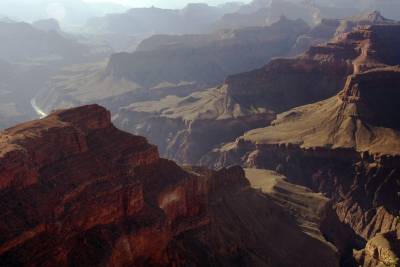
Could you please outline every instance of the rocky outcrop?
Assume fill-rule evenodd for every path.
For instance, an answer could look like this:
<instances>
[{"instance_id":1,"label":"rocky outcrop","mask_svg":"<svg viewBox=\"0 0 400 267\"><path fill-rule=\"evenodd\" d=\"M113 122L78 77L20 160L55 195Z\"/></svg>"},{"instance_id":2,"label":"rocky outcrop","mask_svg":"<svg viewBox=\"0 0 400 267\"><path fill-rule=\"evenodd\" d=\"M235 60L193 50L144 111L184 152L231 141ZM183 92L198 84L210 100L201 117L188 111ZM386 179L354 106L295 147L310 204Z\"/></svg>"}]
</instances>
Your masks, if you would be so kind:
<instances>
[{"instance_id":1,"label":"rocky outcrop","mask_svg":"<svg viewBox=\"0 0 400 267\"><path fill-rule=\"evenodd\" d=\"M0 46L0 128L3 129L18 123L36 118L35 112L29 104L31 100L41 88L43 88L48 80L59 72L65 66L72 63L79 63L99 60L107 55L109 51L100 49L94 45L83 44L77 41L76 38L62 32L58 29L56 21L50 20L45 20L31 24L20 22L0 22L0 37L2 41Z\"/></svg>"},{"instance_id":2,"label":"rocky outcrop","mask_svg":"<svg viewBox=\"0 0 400 267\"><path fill-rule=\"evenodd\" d=\"M228 75L245 71L260 67L273 57L285 55L293 45L298 36L308 31L308 26L302 21L293 21L282 18L279 22L267 27L254 27L235 30L227 30L204 35L162 36L157 35L145 40L134 53L117 53L110 58L107 68L107 72L117 78L124 78L135 82L147 87L153 87L163 82L178 83L183 81L190 82L206 82L214 85L223 82L224 78Z\"/></svg>"},{"instance_id":3,"label":"rocky outcrop","mask_svg":"<svg viewBox=\"0 0 400 267\"><path fill-rule=\"evenodd\" d=\"M32 266L47 265L67 266L110 265L118 266L142 261L163 264L163 251L171 237L173 230L172 225L179 216L184 223L184 218L202 214L206 202L204 198L205 188L199 178L192 177L173 163L159 158L156 147L149 145L144 138L132 136L118 130L112 126L109 112L97 106L89 106L71 110L57 112L42 120L20 125L6 130L1 135L0 163L2 220L1 226L0 261L2 266L28 265Z\"/></svg>"},{"instance_id":4,"label":"rocky outcrop","mask_svg":"<svg viewBox=\"0 0 400 267\"><path fill-rule=\"evenodd\" d=\"M397 22L386 18L378 11L374 11L372 12L368 12L353 16L340 19L326 18L322 18L321 21L306 34L299 37L297 41L292 50L293 55L300 53L310 46L315 46L319 44L322 44L340 35L354 31L364 27L375 25L394 25L399 23Z\"/></svg>"},{"instance_id":5,"label":"rocky outcrop","mask_svg":"<svg viewBox=\"0 0 400 267\"><path fill-rule=\"evenodd\" d=\"M299 266L338 266L338 258L334 249L324 241L314 238L303 231L288 213L275 204L270 198L251 188L242 168L236 167L215 171L194 167L181 168L171 161L159 158L156 147L147 143L145 138L128 134L119 130L112 125L110 112L99 106L91 105L68 110L59 110L43 119L19 125L1 132L0 140L0 266L206 266L210 265L227 266L291 266L295 263ZM314 251L312 255L306 252L310 250ZM293 239L297 242L287 242Z\"/></svg>"},{"instance_id":6,"label":"rocky outcrop","mask_svg":"<svg viewBox=\"0 0 400 267\"><path fill-rule=\"evenodd\" d=\"M202 157L212 152L213 149L223 143L232 142L234 135L239 133L243 134L248 129L266 126L275 118L275 114L302 105L325 99L338 93L346 84L347 76L357 71L393 64L398 56L395 48L388 50L384 47L394 47L398 41L394 35L385 34L390 31L394 33L398 30L398 26L392 25L382 25L360 30L342 35L338 40L322 45L312 47L304 54L295 58L276 59L260 69L245 73L229 76L226 80L224 85L201 92L194 93L186 97L174 97L170 96L157 101L149 101L133 104L120 109L115 119L116 124L128 131L148 137L150 141L158 145L162 154L180 162L195 164L207 162Z\"/></svg>"},{"instance_id":7,"label":"rocky outcrop","mask_svg":"<svg viewBox=\"0 0 400 267\"><path fill-rule=\"evenodd\" d=\"M390 66L399 62L398 52L387 49L382 50L374 49L383 44L397 44L397 38L389 38L389 31L396 32L399 26L373 26L347 35L352 37L370 36L361 47L362 53L353 62L355 66L353 74L349 76L343 90L338 95L323 101L292 109L279 115L270 127L251 130L232 143L227 144L204 158L204 162L213 162L217 164L241 163L247 166L277 170L287 176L290 180L307 186L318 192L322 192L332 199L336 215L329 215L327 219L326 238L335 243L345 254L346 246L361 248L368 242L365 250L356 254L356 260L365 266L378 266L379 262L386 264L380 248L372 249L376 243L373 239L381 234L398 231L400 224L398 217L400 213L400 185L399 180L400 152L398 116L400 79L398 66ZM347 231L334 229L335 219L348 227ZM390 242L396 247L399 240L395 238Z\"/></svg>"},{"instance_id":8,"label":"rocky outcrop","mask_svg":"<svg viewBox=\"0 0 400 267\"><path fill-rule=\"evenodd\" d=\"M400 26L396 25L377 25L341 35L335 40L326 44L311 47L306 53L295 58L287 59L276 59L261 69L237 75L230 76L225 80L228 87L228 94L245 105L253 105L257 107L267 107L278 112L285 111L293 107L325 99L334 95L342 89L348 75L358 71L360 67L364 69L388 65L396 65L399 61L397 49L387 49L397 47L399 40L396 36Z\"/></svg>"},{"instance_id":9,"label":"rocky outcrop","mask_svg":"<svg viewBox=\"0 0 400 267\"><path fill-rule=\"evenodd\" d=\"M379 234L370 240L367 244L365 249L361 251L356 252L355 256L360 266L399 266L400 264L399 256L400 256L400 241L399 231L393 231L383 234Z\"/></svg>"},{"instance_id":10,"label":"rocky outcrop","mask_svg":"<svg viewBox=\"0 0 400 267\"><path fill-rule=\"evenodd\" d=\"M133 63L119 64L129 59L123 56L117 65L116 76L111 75L105 76L102 70L96 70L92 67L72 69L53 79L46 90L38 94L38 104L46 113L57 107L70 107L95 102L106 106L117 114L114 118L115 123L120 127L135 134L143 135L159 147L161 154L182 163L198 163L203 156L222 143L230 142L234 138L251 129L266 126L275 118L275 113L283 112L291 108L331 97L344 87L347 76L357 68L367 69L374 66L374 60L378 62L385 61L381 55L375 60L374 49L380 53L381 49L373 48L394 45L396 41L382 32L379 27L357 31L353 34L342 34L338 39L324 45L313 46L304 54L295 58L275 59L263 68L250 72L228 76L224 85L205 90L209 84L214 84L225 75L220 75L214 80L216 72L208 66L206 71L192 72L191 68L200 66L196 64L177 72L171 65L171 60L165 60L169 66L157 65L163 68L161 72L157 71L155 81L152 74L147 78L142 73L145 64ZM242 40L253 40L254 44L259 43L260 32L264 32L267 44L271 33L280 36L283 28L293 28L294 22L283 18L280 22L265 28L252 28L233 31L227 31L213 35L155 36L146 40L132 56L142 54L144 58L158 56L153 51L158 51L164 56L172 52L174 58L178 58L173 51L184 51L189 47L195 47L198 52L204 48L213 50L216 43L228 44L218 48L228 51L233 44ZM337 20L326 20L324 24L311 30L313 36L324 39L334 35L338 26ZM126 78L124 72L132 71L131 64L137 64L135 75L157 85L148 89ZM204 82L181 82L192 78L183 78L189 71ZM246 66L235 51L225 63L231 65L231 58L240 59L240 67ZM170 71L178 75L170 82L160 82L166 79L171 79ZM199 78L210 70L213 76ZM246 54L248 61L257 54ZM108 67L113 74L115 69L110 67L111 61ZM394 52L386 58L395 57ZM201 60L209 61L205 55ZM186 56L184 62L189 62Z\"/></svg>"},{"instance_id":11,"label":"rocky outcrop","mask_svg":"<svg viewBox=\"0 0 400 267\"><path fill-rule=\"evenodd\" d=\"M266 111L241 108L234 99L221 97L225 94L226 87L220 87L220 88L208 90L204 92L194 93L187 97L176 97L170 96L158 101L152 101L133 104L125 108L120 109L117 116L114 117L114 122L123 129L137 134L146 136L152 142L156 144L160 149L161 154L183 163L194 164L205 154L209 153L215 146L228 141L247 130L257 127L268 125L275 117L274 113L266 114Z\"/></svg>"},{"instance_id":12,"label":"rocky outcrop","mask_svg":"<svg viewBox=\"0 0 400 267\"><path fill-rule=\"evenodd\" d=\"M195 163L206 153L219 144L228 141L247 130L267 125L275 116L267 110L254 108L250 105L241 106L237 104L239 99L226 95L226 86L205 91L212 84L222 82L226 74L257 67L269 60L271 56L282 55L300 33L308 29L304 23L283 19L270 27L251 28L223 32L213 35L155 36L143 42L138 51L130 55L114 55L107 66L110 76L92 66L72 68L52 80L44 90L37 95L37 103L46 113L56 108L66 108L95 102L106 106L117 114L114 118L117 125L127 131L148 137L151 142L158 145L163 156L186 163ZM193 122L193 118L206 117L206 121ZM155 65L147 63L156 59ZM248 53L249 46L253 48L251 53ZM160 110L161 105L169 110ZM145 60L147 64L140 64L141 60ZM133 79L127 72L134 73ZM141 86L143 82L151 87ZM182 110L173 111L182 106ZM210 61L213 67L209 67ZM194 48L195 54L191 53ZM177 68L173 67L176 62ZM190 110L196 106L195 110Z\"/></svg>"}]
</instances>

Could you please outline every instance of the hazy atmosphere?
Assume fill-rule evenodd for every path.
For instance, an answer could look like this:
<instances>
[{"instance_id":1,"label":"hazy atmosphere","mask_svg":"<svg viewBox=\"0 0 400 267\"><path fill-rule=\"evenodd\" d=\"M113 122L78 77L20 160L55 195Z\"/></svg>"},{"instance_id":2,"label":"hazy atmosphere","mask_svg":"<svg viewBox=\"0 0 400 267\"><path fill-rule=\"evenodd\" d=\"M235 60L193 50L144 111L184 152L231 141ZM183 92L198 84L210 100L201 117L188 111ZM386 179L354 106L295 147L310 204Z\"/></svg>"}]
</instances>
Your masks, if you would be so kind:
<instances>
[{"instance_id":1,"label":"hazy atmosphere","mask_svg":"<svg viewBox=\"0 0 400 267\"><path fill-rule=\"evenodd\" d=\"M110 13L121 12L132 7L149 7L153 6L163 8L171 8L169 9L181 8L191 2L184 0L2 0L0 3L0 15L5 16L19 20L30 21L47 18L55 18L61 23L78 25L84 23L86 19L92 16L98 16ZM227 2L223 0L209 0L203 2L213 6Z\"/></svg>"},{"instance_id":2,"label":"hazy atmosphere","mask_svg":"<svg viewBox=\"0 0 400 267\"><path fill-rule=\"evenodd\" d=\"M363 267L400 267L400 0L157 0L0 0L0 267Z\"/></svg>"}]
</instances>

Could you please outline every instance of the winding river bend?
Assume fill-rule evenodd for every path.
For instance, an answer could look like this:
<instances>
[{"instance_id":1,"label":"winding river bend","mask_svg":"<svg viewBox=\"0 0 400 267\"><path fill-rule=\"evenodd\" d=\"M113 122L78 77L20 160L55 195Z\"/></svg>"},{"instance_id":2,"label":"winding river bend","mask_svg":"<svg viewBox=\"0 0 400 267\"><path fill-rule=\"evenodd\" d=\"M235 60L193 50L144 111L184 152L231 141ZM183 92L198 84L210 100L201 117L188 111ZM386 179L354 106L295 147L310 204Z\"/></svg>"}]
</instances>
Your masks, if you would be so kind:
<instances>
[{"instance_id":1,"label":"winding river bend","mask_svg":"<svg viewBox=\"0 0 400 267\"><path fill-rule=\"evenodd\" d=\"M32 98L30 102L32 107L35 111L37 115L41 118L46 117L47 115L46 111L45 113L40 107L39 108L36 102L35 98Z\"/></svg>"}]
</instances>

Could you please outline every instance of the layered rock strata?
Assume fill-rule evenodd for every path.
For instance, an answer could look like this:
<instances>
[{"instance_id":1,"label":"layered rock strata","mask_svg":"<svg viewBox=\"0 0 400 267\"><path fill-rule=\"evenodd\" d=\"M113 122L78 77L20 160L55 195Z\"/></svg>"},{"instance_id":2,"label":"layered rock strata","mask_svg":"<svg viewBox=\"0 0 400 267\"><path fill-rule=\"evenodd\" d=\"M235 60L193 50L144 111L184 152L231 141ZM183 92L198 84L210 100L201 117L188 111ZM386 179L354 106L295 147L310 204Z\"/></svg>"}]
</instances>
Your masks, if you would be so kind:
<instances>
[{"instance_id":1,"label":"layered rock strata","mask_svg":"<svg viewBox=\"0 0 400 267\"><path fill-rule=\"evenodd\" d=\"M400 94L400 67L377 67L383 64L373 59L398 60L396 53L390 57L378 56L380 52L376 51L359 61L362 67L354 74L349 76L344 88L338 95L323 101L293 109L278 115L277 119L269 127L257 129L247 132L233 143L227 144L205 158L206 162L213 162L217 165L222 164L241 163L247 166L278 170L294 182L308 186L314 190L326 194L334 203L335 215L327 215L325 234L326 238L345 250L347 246L361 248L368 242L364 251L357 254L357 260L364 266L378 266L378 262L384 264L388 262L380 253L380 248L372 249L379 235L394 235L389 233L398 231L400 224L399 218L400 212L400 183L399 176L400 160L399 105L398 101ZM351 238L349 232L342 236L333 226L335 219L348 226L355 235ZM398 256L398 238L389 238L393 254ZM351 240L351 244L344 242L345 239Z\"/></svg>"},{"instance_id":2,"label":"layered rock strata","mask_svg":"<svg viewBox=\"0 0 400 267\"><path fill-rule=\"evenodd\" d=\"M243 170L239 167L212 171L202 168L187 167L183 169L172 162L159 157L156 147L148 143L145 138L123 132L112 126L110 112L99 106L93 105L67 110L57 111L44 119L30 122L10 128L0 134L0 266L210 266L291 266L295 263L300 266L338 266L338 257L334 249L324 241L314 238L303 231L289 213L278 207L270 198L251 188ZM305 256L310 248L314 251L313 255ZM297 242L286 242L293 237Z\"/></svg>"},{"instance_id":3,"label":"layered rock strata","mask_svg":"<svg viewBox=\"0 0 400 267\"><path fill-rule=\"evenodd\" d=\"M193 164L205 162L204 156L222 143L231 142L237 136L252 128L266 127L274 119L276 114L298 106L329 98L335 95L345 86L348 75L364 71L369 69L394 65L400 62L397 47L400 43L398 36L400 26L394 25L376 25L341 35L335 40L327 44L312 47L304 54L295 58L275 59L263 68L250 72L229 76L226 80L224 85L201 92L197 92L185 97L165 97L160 100L135 103L120 109L115 119L115 123L124 129L131 132L148 137L150 141L158 145L162 154L180 162Z\"/></svg>"}]
</instances>

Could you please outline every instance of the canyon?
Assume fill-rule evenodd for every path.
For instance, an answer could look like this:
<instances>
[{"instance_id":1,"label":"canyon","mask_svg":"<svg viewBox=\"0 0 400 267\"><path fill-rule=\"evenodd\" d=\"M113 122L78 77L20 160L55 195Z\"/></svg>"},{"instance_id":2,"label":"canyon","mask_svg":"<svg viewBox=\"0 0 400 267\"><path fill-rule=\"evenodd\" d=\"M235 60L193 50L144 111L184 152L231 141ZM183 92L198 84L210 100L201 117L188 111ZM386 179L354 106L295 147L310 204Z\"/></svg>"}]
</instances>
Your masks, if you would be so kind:
<instances>
[{"instance_id":1,"label":"canyon","mask_svg":"<svg viewBox=\"0 0 400 267\"><path fill-rule=\"evenodd\" d=\"M365 51L354 62L354 71L347 79L343 89L337 95L322 101L294 108L279 114L270 126L249 131L239 137L233 142L225 144L208 155L205 161L216 165L237 163L247 167L276 170L294 183L304 185L318 192L322 192L333 201L333 214L327 219L341 221L353 231L354 237L349 244L349 234L342 238L337 229L325 229L325 237L345 253L346 247L361 250L353 253L360 266L373 266L381 264L385 266L398 266L399 242L397 235L400 228L400 211L399 152L400 154L398 107L400 80L400 70L397 65L391 66L392 62L400 59L397 50ZM364 44L368 50L384 40L373 33L380 31L382 35L391 34L399 30L398 26L373 26L347 35L370 36ZM393 43L399 42L392 39Z\"/></svg>"},{"instance_id":2,"label":"canyon","mask_svg":"<svg viewBox=\"0 0 400 267\"><path fill-rule=\"evenodd\" d=\"M0 16L0 90L0 266L56 266L175 267L198 266L400 267L400 76L400 23L392 19L398 16L386 7L400 8L393 0L315 1L255 0L247 4L227 3L222 5L190 4L182 9L134 8L122 13L93 18L82 28L75 28L83 34L66 33L56 20L48 19L25 24ZM370 11L371 6L384 11L391 19L384 17L380 11Z\"/></svg>"},{"instance_id":3,"label":"canyon","mask_svg":"<svg viewBox=\"0 0 400 267\"><path fill-rule=\"evenodd\" d=\"M305 53L293 58L276 58L262 68L248 72L228 76L223 85L200 92L196 92L184 97L166 96L160 100L144 101L136 103L120 108L115 118L115 123L121 128L130 132L148 137L150 141L159 147L161 154L182 163L197 164L206 162L203 158L215 148L224 143L230 142L250 129L268 126L276 117L280 113L295 107L323 100L333 96L339 92L345 85L347 77L356 71L375 66L396 65L399 61L396 48L399 41L394 37L399 28L397 24L388 23L372 26L365 30L359 30L339 34L333 41L323 44L310 47ZM368 51L373 51L367 57Z\"/></svg>"},{"instance_id":4,"label":"canyon","mask_svg":"<svg viewBox=\"0 0 400 267\"><path fill-rule=\"evenodd\" d=\"M288 54L299 36L307 32L310 28L303 22L283 18L270 26L221 31L210 34L194 35L156 35L143 41L134 53L117 53L112 55L108 61L85 64L74 64L63 69L59 74L52 77L39 91L35 96L35 100L40 109L47 113L54 109L65 108L88 104L97 103L105 106L115 114L119 114L119 109L134 103L159 100L169 96L185 97L193 93L204 91L223 82L226 75L242 71L247 71L261 66L274 57Z\"/></svg>"},{"instance_id":5,"label":"canyon","mask_svg":"<svg viewBox=\"0 0 400 267\"><path fill-rule=\"evenodd\" d=\"M290 182L308 187L317 192L321 192L332 201L332 210L327 213L321 226L324 237L335 245L342 256L342 266L397 266L399 254L400 203L399 160L400 146L399 119L400 55L398 50L400 25L389 23L362 27L352 32L339 34L332 43L311 47L304 55L291 59L276 59L260 70L228 77L224 86L201 93L196 93L184 98L167 98L161 101L132 104L123 118L116 117L116 123L130 125L128 118L138 117L135 130L158 142L167 142L165 154L183 163L196 163L217 168L234 164L250 168L274 170L287 177ZM243 129L243 135L232 142L226 142ZM175 136L173 131L179 126ZM157 124L165 126L158 129ZM218 142L223 144L215 147Z\"/></svg>"},{"instance_id":6,"label":"canyon","mask_svg":"<svg viewBox=\"0 0 400 267\"><path fill-rule=\"evenodd\" d=\"M312 228L304 229L301 223L294 220L289 208L282 208L280 202L251 184L245 176L253 176L237 166L214 171L199 167L180 167L173 162L159 157L156 147L148 143L145 138L120 131L112 125L110 112L100 106L92 105L66 110L56 111L44 119L28 122L8 129L0 133L0 212L0 266L206 266L278 266L338 266L339 256L335 248L318 233L318 224ZM288 186L295 192L306 195L323 210L329 206L326 200L304 189ZM286 206L295 205L296 201L286 200ZM313 223L319 215L312 213ZM313 235L308 232L315 228Z\"/></svg>"},{"instance_id":7,"label":"canyon","mask_svg":"<svg viewBox=\"0 0 400 267\"><path fill-rule=\"evenodd\" d=\"M57 74L61 69L70 64L81 64L84 62L95 62L109 54L109 51L99 49L99 47L84 44L79 41L73 36L62 31L58 23L54 20L43 20L32 23L19 22L10 20L0 22L0 37L2 41L0 47L0 130L11 126L17 123L36 118L36 115L28 103L48 81L52 76Z\"/></svg>"}]
</instances>

